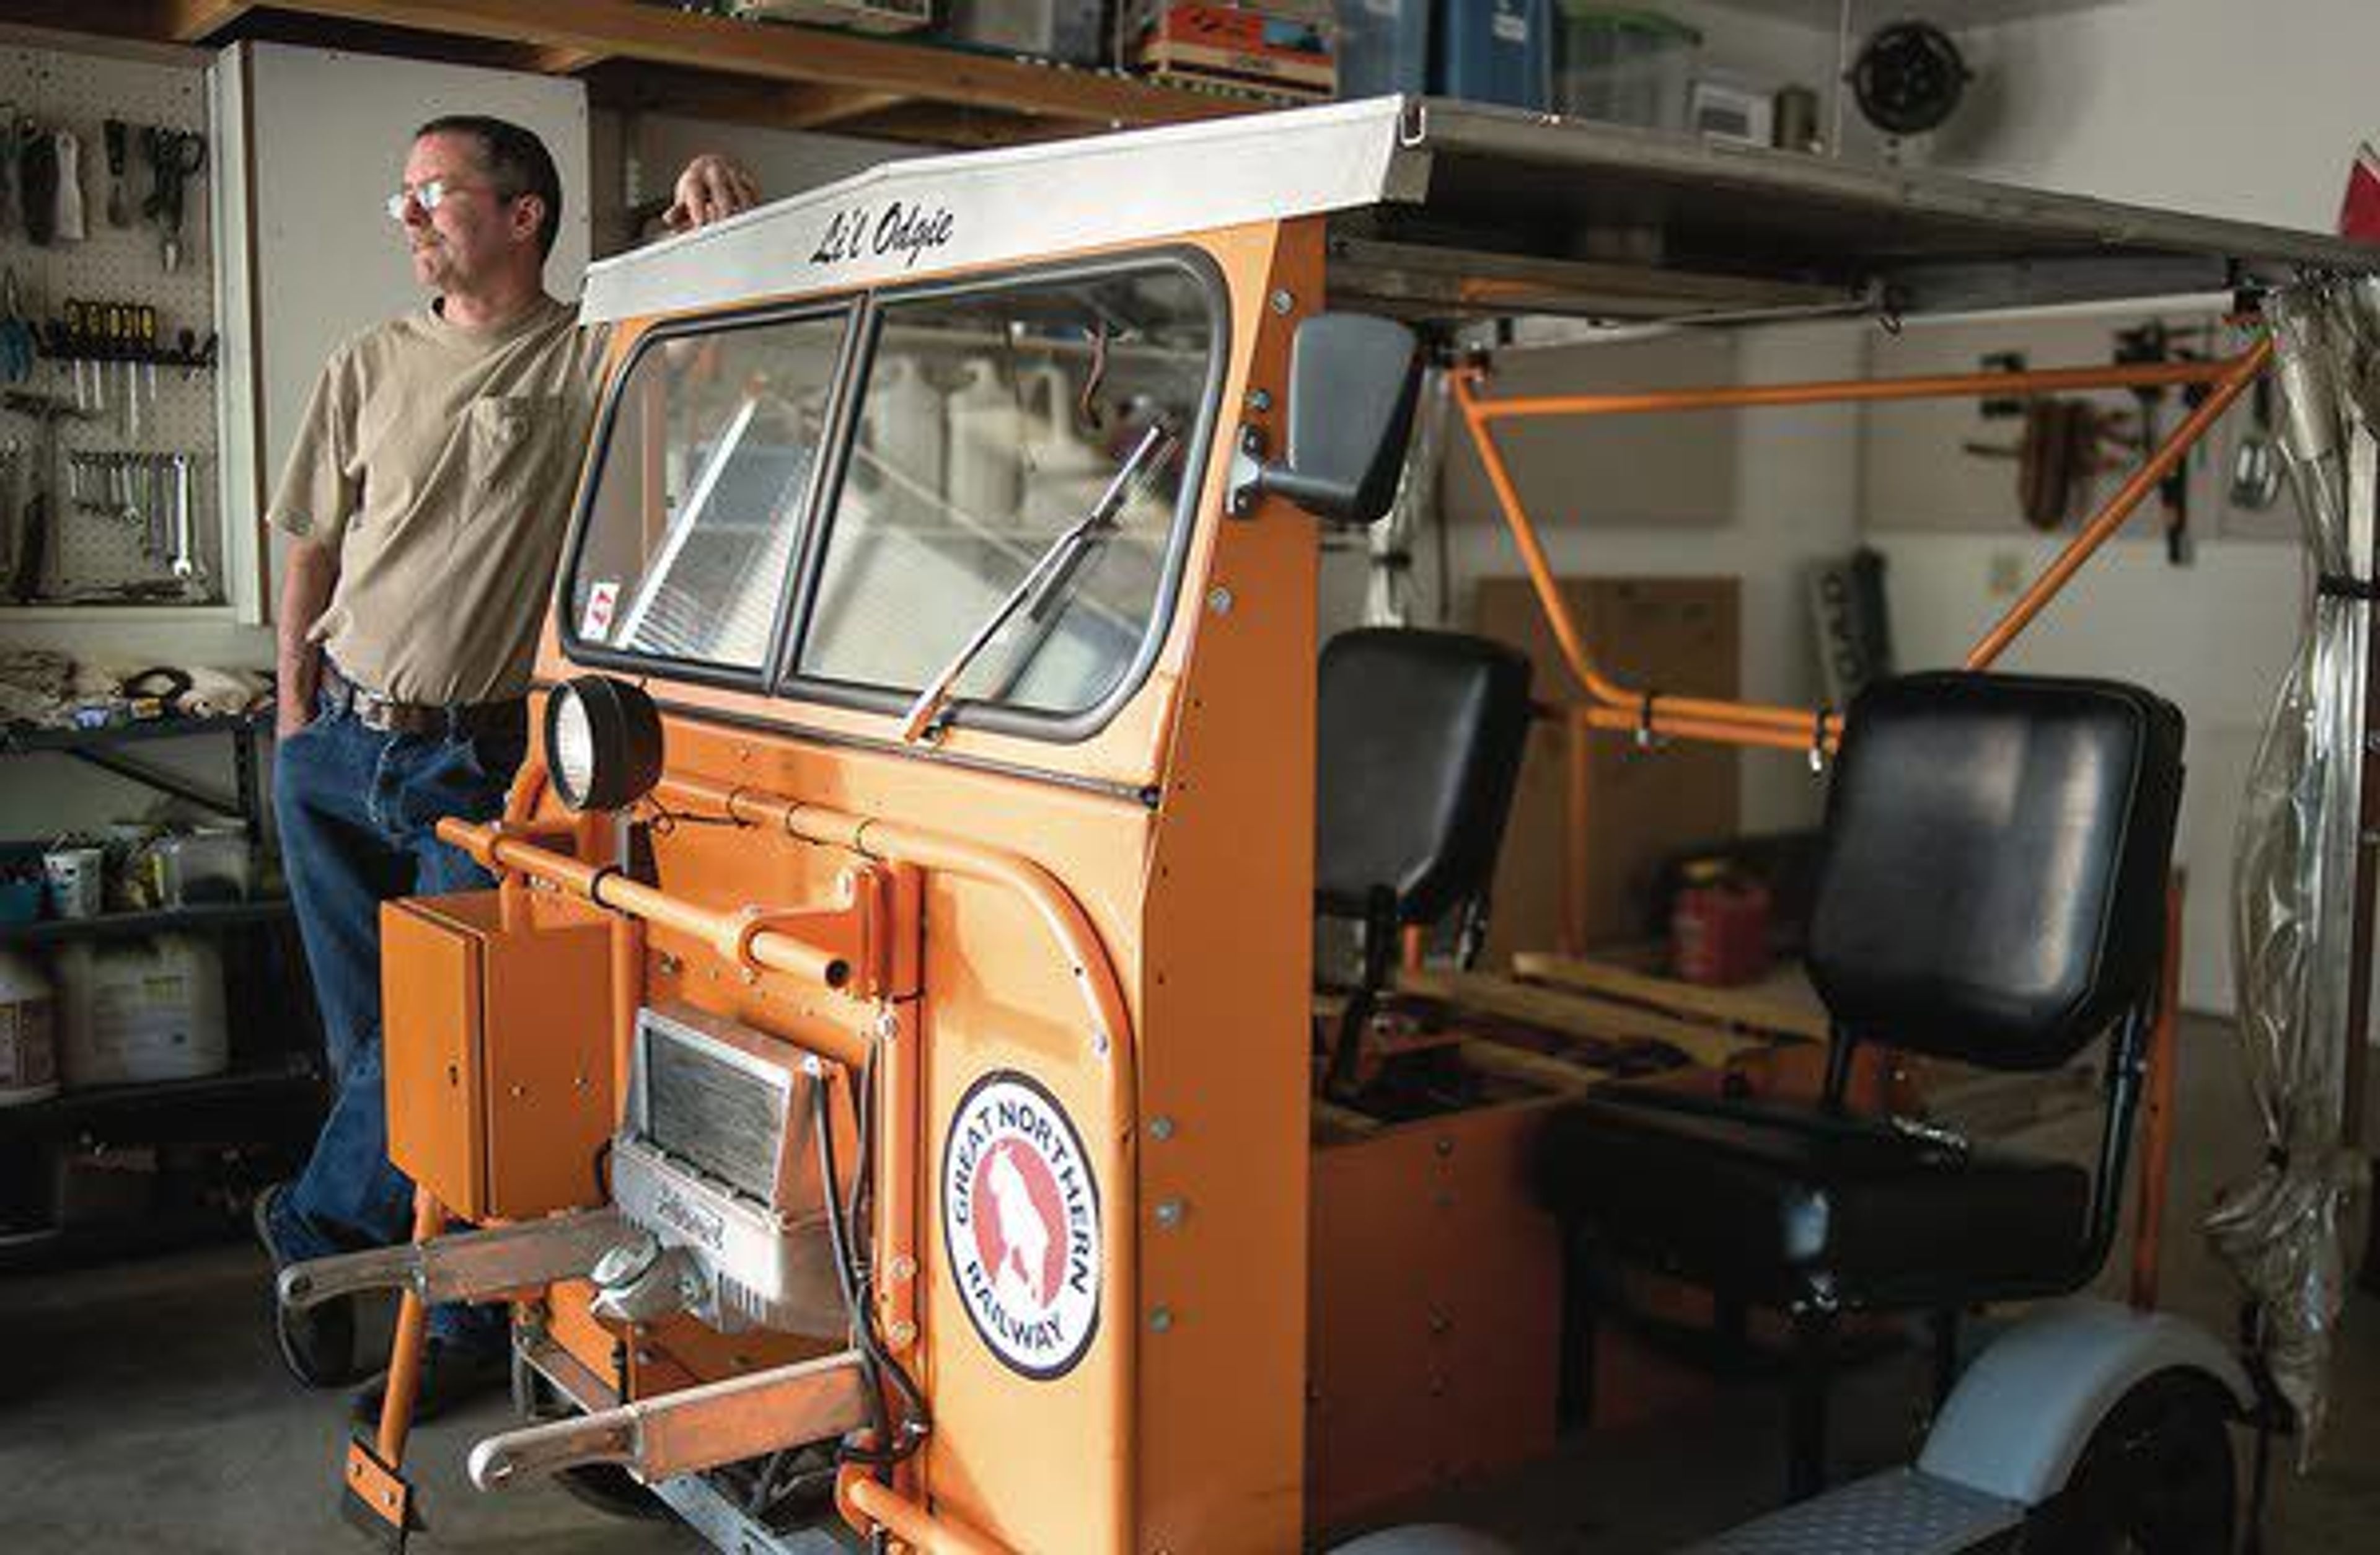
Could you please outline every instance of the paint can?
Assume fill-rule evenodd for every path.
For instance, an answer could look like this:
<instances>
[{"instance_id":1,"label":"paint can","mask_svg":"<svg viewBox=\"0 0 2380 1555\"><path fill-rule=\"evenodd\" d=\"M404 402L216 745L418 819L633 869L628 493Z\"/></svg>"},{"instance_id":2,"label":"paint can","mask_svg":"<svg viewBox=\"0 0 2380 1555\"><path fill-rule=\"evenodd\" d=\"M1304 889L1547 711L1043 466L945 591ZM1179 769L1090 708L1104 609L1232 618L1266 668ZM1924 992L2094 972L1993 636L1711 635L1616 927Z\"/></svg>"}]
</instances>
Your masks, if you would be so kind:
<instances>
[{"instance_id":1,"label":"paint can","mask_svg":"<svg viewBox=\"0 0 2380 1555\"><path fill-rule=\"evenodd\" d=\"M96 917L103 906L104 851L99 845L60 844L42 855L46 901L52 917L65 920Z\"/></svg>"}]
</instances>

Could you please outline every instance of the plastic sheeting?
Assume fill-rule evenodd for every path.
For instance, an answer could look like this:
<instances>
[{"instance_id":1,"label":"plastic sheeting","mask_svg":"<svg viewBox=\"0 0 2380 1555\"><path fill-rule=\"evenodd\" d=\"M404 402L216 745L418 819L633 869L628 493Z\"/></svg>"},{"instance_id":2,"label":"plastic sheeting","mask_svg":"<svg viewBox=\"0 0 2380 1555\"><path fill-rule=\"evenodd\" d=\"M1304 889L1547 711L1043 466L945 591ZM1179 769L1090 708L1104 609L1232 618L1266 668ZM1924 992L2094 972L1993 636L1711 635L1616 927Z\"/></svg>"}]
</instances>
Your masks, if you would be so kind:
<instances>
[{"instance_id":1,"label":"plastic sheeting","mask_svg":"<svg viewBox=\"0 0 2380 1555\"><path fill-rule=\"evenodd\" d=\"M2343 1143L2347 1055L2364 1034L2349 1029L2354 902L2372 603L2357 592L2374 575L2374 435L2380 435L2380 284L2369 279L2306 283L2270 298L2277 380L2287 415L2283 443L2299 495L2314 580L2301 649L2281 685L2252 766L2238 832L2234 915L2239 1039L2268 1144L2264 1166L2219 1197L2206 1231L2265 1313L2271 1376L2300 1418L2299 1464L2312 1463L2325 1420L2331 1339L2349 1278L2341 1223L2365 1176L2364 1158Z\"/></svg>"}]
</instances>

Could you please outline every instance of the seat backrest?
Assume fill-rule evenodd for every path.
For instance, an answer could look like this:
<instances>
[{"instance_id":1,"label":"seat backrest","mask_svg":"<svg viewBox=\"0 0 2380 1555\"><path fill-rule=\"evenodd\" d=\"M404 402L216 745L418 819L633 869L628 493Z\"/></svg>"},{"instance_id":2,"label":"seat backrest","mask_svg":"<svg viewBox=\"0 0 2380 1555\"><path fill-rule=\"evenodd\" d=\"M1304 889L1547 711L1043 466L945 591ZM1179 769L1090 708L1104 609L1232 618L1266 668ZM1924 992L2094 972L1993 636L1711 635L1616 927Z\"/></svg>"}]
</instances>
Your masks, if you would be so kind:
<instances>
[{"instance_id":1,"label":"seat backrest","mask_svg":"<svg viewBox=\"0 0 2380 1555\"><path fill-rule=\"evenodd\" d=\"M1879 682L1860 695L1851 711L1831 791L1806 959L1811 978L1841 1031L1851 1037L2002 1069L2046 1068L2063 1062L2150 993L2159 967L2168 869L2182 784L2183 718L2173 706L2139 688L2112 682L1937 672Z\"/></svg>"},{"instance_id":2,"label":"seat backrest","mask_svg":"<svg viewBox=\"0 0 2380 1555\"><path fill-rule=\"evenodd\" d=\"M1528 728L1530 664L1524 656L1502 645L1468 635L1402 628L1366 628L1343 633L1328 642L1319 660L1316 897L1320 911L1361 918L1377 889L1394 892L1401 923L1430 923L1485 890L1500 848Z\"/></svg>"}]
</instances>

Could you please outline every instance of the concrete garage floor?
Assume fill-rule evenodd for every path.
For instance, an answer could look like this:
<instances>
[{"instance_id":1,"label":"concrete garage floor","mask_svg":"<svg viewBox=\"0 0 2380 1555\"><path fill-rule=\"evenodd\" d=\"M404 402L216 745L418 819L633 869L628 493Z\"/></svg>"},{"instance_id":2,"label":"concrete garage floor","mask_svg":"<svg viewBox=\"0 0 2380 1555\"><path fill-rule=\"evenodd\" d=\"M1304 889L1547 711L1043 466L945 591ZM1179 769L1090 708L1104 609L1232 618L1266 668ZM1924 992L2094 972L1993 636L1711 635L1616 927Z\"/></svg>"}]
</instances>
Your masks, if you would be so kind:
<instances>
[{"instance_id":1,"label":"concrete garage floor","mask_svg":"<svg viewBox=\"0 0 2380 1555\"><path fill-rule=\"evenodd\" d=\"M370 1548L335 1512L338 1467L346 1428L343 1395L303 1392L282 1373L262 1318L264 1260L249 1247L229 1246L141 1264L0 1282L0 1547L14 1555L129 1551L208 1555L301 1555ZM1526 1551L1585 1555L1658 1550L1733 1524L1771 1505L1781 1480L1781 1399L1768 1388L1731 1389L1694 1417L1580 1440L1552 1464L1417 1508L1499 1532ZM496 1400L417 1432L408 1457L431 1533L422 1549L608 1555L703 1549L681 1527L609 1519L544 1484L480 1496L460 1477L470 1443L509 1422L509 1404ZM2334 1419L2325 1463L2309 1479L2278 1474L2268 1549L2277 1555L2359 1555L2380 1547L2380 1299L2357 1295L2342 1325ZM2258 1151L2224 1027L2210 1020L2188 1021L2165 1275L2167 1306L2229 1331L2231 1284L2191 1229L2218 1184L2239 1175ZM1921 1367L1913 1355L1864 1365L1839 1389L1836 1469L1847 1473L1903 1456L1923 1430ZM2043 1148L2088 1149L2090 1122L2070 1118L2034 1133Z\"/></svg>"}]
</instances>

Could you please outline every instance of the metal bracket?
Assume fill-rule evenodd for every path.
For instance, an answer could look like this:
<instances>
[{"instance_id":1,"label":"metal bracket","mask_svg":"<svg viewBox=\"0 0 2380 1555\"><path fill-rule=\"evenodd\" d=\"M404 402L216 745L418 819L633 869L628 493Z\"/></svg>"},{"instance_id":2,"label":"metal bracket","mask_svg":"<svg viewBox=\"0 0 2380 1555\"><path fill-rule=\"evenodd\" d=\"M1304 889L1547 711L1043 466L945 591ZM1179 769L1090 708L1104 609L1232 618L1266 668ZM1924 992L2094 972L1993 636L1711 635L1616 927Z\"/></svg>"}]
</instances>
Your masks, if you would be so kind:
<instances>
[{"instance_id":1,"label":"metal bracket","mask_svg":"<svg viewBox=\"0 0 2380 1555\"><path fill-rule=\"evenodd\" d=\"M670 1392L570 1419L526 1427L490 1437L474 1447L468 1460L468 1477L482 1491L502 1488L529 1476L592 1464L618 1464L647 1485L795 1446L838 1438L868 1422L867 1386L858 1353L844 1353Z\"/></svg>"},{"instance_id":2,"label":"metal bracket","mask_svg":"<svg viewBox=\"0 0 2380 1555\"><path fill-rule=\"evenodd\" d=\"M515 1291L542 1287L556 1281L585 1277L605 1252L636 1233L614 1210L607 1208L492 1229L464 1233L291 1264L279 1276L276 1292L284 1307L302 1308L367 1290L410 1289L429 1303L486 1300Z\"/></svg>"},{"instance_id":3,"label":"metal bracket","mask_svg":"<svg viewBox=\"0 0 2380 1555\"><path fill-rule=\"evenodd\" d=\"M1225 510L1235 518L1251 517L1261 497L1266 466L1264 457L1269 444L1262 429L1251 423L1243 423L1239 430L1231 460Z\"/></svg>"},{"instance_id":4,"label":"metal bracket","mask_svg":"<svg viewBox=\"0 0 2380 1555\"><path fill-rule=\"evenodd\" d=\"M872 860L849 867L838 876L836 900L824 905L778 908L748 907L736 917L720 950L740 967L756 973L761 966L752 953L753 940L763 931L783 933L844 962L849 973L840 990L856 999L872 1001L912 998L918 990L921 954L922 897L918 871L912 866Z\"/></svg>"}]
</instances>

